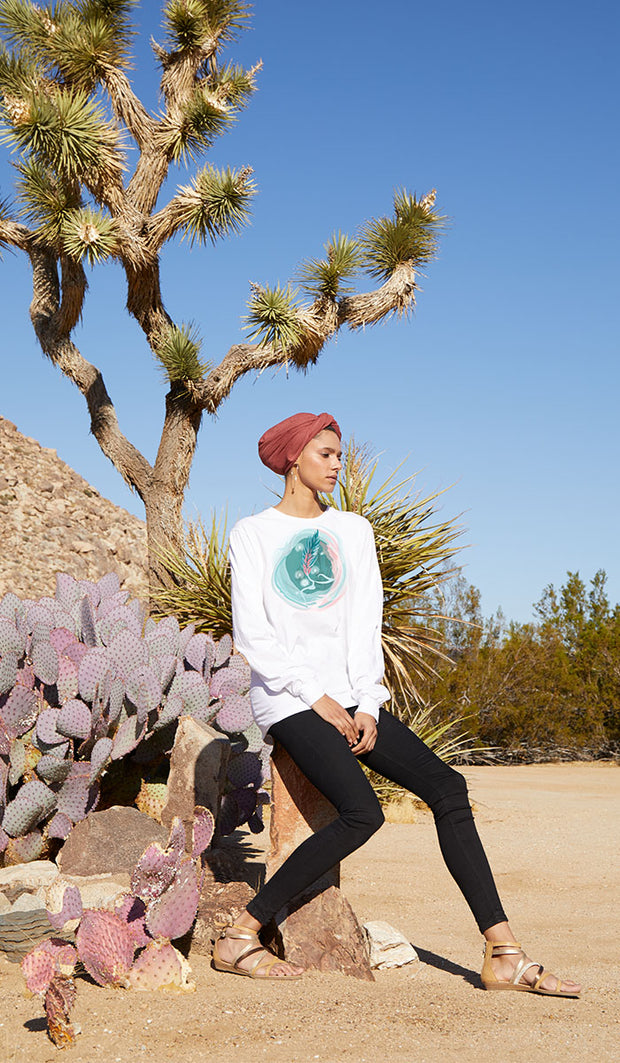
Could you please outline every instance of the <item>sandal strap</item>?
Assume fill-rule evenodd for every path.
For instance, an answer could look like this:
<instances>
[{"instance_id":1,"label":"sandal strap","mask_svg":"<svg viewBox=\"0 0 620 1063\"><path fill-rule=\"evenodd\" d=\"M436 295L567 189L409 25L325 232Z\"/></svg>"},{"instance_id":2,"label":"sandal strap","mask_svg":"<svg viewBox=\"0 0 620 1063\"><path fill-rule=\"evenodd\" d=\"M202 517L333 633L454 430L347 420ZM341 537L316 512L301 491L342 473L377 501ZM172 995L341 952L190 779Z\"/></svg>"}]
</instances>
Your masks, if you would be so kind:
<instances>
[{"instance_id":1,"label":"sandal strap","mask_svg":"<svg viewBox=\"0 0 620 1063\"><path fill-rule=\"evenodd\" d=\"M256 952L260 954L264 949L260 943L250 942L242 948L233 961L233 966L237 967L241 961Z\"/></svg>"},{"instance_id":2,"label":"sandal strap","mask_svg":"<svg viewBox=\"0 0 620 1063\"><path fill-rule=\"evenodd\" d=\"M249 928L234 924L231 924L224 927L220 934L220 938L229 938L235 940L242 940L253 941L258 940L258 933Z\"/></svg>"},{"instance_id":3,"label":"sandal strap","mask_svg":"<svg viewBox=\"0 0 620 1063\"><path fill-rule=\"evenodd\" d=\"M509 983L516 985L520 983L525 973L532 968L540 970L542 969L540 964L534 961L530 961L525 954L520 962L516 966Z\"/></svg>"},{"instance_id":4,"label":"sandal strap","mask_svg":"<svg viewBox=\"0 0 620 1063\"><path fill-rule=\"evenodd\" d=\"M562 987L563 984L561 979L542 968L541 964L541 973L534 986L534 990L540 990L543 981L550 976L555 978L557 983L554 992L559 993L563 992Z\"/></svg>"},{"instance_id":5,"label":"sandal strap","mask_svg":"<svg viewBox=\"0 0 620 1063\"><path fill-rule=\"evenodd\" d=\"M285 963L282 959L269 953L269 951L263 948L263 956L258 956L249 969L252 975L260 969L264 970L267 973L263 976L267 978L270 977L270 973L274 966Z\"/></svg>"}]
</instances>

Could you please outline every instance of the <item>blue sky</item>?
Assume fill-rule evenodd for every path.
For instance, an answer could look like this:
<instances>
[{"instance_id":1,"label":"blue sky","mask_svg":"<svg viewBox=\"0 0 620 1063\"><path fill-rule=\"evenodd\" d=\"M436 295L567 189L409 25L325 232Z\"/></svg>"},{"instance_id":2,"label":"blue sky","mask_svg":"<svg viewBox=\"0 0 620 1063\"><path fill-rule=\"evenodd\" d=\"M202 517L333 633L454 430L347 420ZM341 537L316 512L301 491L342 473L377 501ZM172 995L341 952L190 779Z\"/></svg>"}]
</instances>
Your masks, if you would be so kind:
<instances>
[{"instance_id":1,"label":"blue sky","mask_svg":"<svg viewBox=\"0 0 620 1063\"><path fill-rule=\"evenodd\" d=\"M393 188L405 186L421 194L436 186L439 206L450 218L438 260L427 269L414 318L339 336L308 374L267 373L240 381L215 420L205 419L187 498L188 517L228 510L229 521L271 503L277 480L257 461L256 439L267 426L299 409L332 411L345 431L380 452L380 473L405 460L423 494L448 488L441 500L440 517L462 515L465 576L481 590L486 615L501 606L509 618L525 621L546 583L560 584L569 568L589 579L600 566L608 571L610 598L620 600L618 460L618 77L619 11L615 2L522 2L436 0L432 6L395 0L383 7L360 0L298 4L256 2L252 25L228 55L246 64L263 59L258 92L233 131L217 142L209 159L217 165L253 165L259 190L250 227L241 236L211 249L169 244L162 261L163 293L168 310L177 321L195 321L204 340L203 354L217 362L241 336L249 281L286 283L302 258L320 256L323 243L335 229L353 233L366 218L390 212ZM0 413L66 460L108 497L142 517L142 508L91 438L83 399L40 354L27 317L31 280L26 260L6 252L0 265L3 323ZM110 263L92 272L84 320L74 336L83 354L101 368L126 435L153 460L163 417L164 385L139 330L125 312L122 276ZM147 39L158 34L160 4L142 2L134 84L151 107L157 106L157 78ZM5 148L0 155L0 196L9 194L13 177ZM167 191L188 179L180 170L171 174Z\"/></svg>"}]
</instances>

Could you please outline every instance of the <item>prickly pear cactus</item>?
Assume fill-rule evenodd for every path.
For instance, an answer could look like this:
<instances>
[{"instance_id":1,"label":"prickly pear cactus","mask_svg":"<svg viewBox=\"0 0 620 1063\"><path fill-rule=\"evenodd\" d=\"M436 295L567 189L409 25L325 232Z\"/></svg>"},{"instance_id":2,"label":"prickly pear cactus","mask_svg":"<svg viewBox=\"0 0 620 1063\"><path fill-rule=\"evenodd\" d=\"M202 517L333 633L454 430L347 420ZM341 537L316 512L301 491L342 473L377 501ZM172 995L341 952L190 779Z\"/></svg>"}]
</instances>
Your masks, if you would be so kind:
<instances>
[{"instance_id":1,"label":"prickly pear cactus","mask_svg":"<svg viewBox=\"0 0 620 1063\"><path fill-rule=\"evenodd\" d=\"M260 733L253 722L249 700L250 671L245 661L233 651L230 635L216 641L208 634L195 632L193 625L181 630L174 616L158 621L148 618L139 602L129 600L113 573L94 583L58 574L55 596L33 601L6 594L0 602L0 862L36 859L62 844L74 825L99 805L102 784L129 774L112 772L118 762L139 764L143 781L128 800L133 801L140 787L139 805L157 817L164 795L167 767L166 754L172 748L178 717L188 715L212 725L231 739L230 771L218 831L227 834L246 821L255 832L262 829L261 809L266 799L263 787L268 761ZM153 777L148 765L152 763L158 768ZM114 804L124 799L114 793Z\"/></svg>"},{"instance_id":2,"label":"prickly pear cactus","mask_svg":"<svg viewBox=\"0 0 620 1063\"><path fill-rule=\"evenodd\" d=\"M208 809L200 808L197 815L194 842L195 858L184 854L185 830L179 818L173 821L167 846L150 845L141 856L131 876L131 890L118 901L114 911L83 908L79 889L73 885L58 889L53 882L48 892L48 917L55 929L69 931L78 922L74 945L61 938L45 939L23 958L21 966L28 989L43 1000L50 1037L57 1046L62 1048L75 1043L76 1031L68 1020L76 995L73 974L78 962L100 986L138 990L172 989L190 991L196 987L188 978L192 971L187 961L171 942L187 933L196 918L202 876L199 867L200 854L211 840L214 824Z\"/></svg>"}]
</instances>

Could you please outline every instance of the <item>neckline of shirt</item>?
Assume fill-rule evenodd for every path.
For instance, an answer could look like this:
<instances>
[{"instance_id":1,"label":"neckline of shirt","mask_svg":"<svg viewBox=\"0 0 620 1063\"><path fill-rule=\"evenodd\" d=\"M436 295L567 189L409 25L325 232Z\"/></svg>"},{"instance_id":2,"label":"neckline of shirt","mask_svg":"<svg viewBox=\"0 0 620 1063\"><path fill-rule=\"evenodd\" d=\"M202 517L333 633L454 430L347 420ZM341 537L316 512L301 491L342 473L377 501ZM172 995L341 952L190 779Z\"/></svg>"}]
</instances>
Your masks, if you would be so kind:
<instances>
[{"instance_id":1,"label":"neckline of shirt","mask_svg":"<svg viewBox=\"0 0 620 1063\"><path fill-rule=\"evenodd\" d=\"M323 512L315 517L303 517L285 513L273 506L266 511L269 515L273 514L278 519L282 518L297 522L312 523L317 523L323 521L332 508L328 506Z\"/></svg>"}]
</instances>

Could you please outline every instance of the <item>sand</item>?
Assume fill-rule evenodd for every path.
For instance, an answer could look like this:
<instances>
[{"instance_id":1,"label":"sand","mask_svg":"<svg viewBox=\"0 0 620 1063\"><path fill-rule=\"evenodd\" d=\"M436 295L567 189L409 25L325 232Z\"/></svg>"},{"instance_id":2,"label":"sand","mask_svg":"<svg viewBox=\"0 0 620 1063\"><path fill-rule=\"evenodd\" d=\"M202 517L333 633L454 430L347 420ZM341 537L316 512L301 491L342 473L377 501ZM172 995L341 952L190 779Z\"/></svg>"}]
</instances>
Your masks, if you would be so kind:
<instances>
[{"instance_id":1,"label":"sand","mask_svg":"<svg viewBox=\"0 0 620 1063\"><path fill-rule=\"evenodd\" d=\"M620 822L620 767L607 763L466 768L477 821L511 924L532 956L555 972L582 981L587 988L581 1000L565 1000L528 994L483 992L479 980L482 942L465 904L442 863L430 813L418 810L413 824L389 823L343 866L343 887L360 920L384 919L402 931L419 951L418 964L378 973L374 985L343 976L308 973L300 982L268 984L214 972L205 957L192 960L195 994L147 994L101 989L80 978L74 1019L83 1028L75 1046L61 1054L47 1039L40 1002L26 993L18 966L0 958L0 1060L4 1063L40 1063L64 1058L71 1063L157 1063L213 1061L292 1063L351 1061L358 1063L420 1063L500 1061L608 1061L620 1059L620 973L617 926L620 897L618 829ZM265 844L260 835L251 844Z\"/></svg>"}]
</instances>

